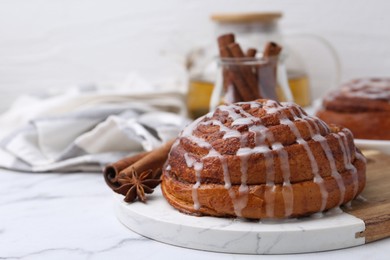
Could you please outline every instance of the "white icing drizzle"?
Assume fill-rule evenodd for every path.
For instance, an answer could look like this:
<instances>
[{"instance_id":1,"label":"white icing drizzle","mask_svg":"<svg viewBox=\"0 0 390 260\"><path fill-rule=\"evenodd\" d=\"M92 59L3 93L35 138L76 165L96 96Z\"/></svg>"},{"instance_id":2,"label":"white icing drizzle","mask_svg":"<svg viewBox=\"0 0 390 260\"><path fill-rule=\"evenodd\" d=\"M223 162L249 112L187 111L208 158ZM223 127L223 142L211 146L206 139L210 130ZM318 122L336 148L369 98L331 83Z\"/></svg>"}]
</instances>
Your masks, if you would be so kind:
<instances>
[{"instance_id":1,"label":"white icing drizzle","mask_svg":"<svg viewBox=\"0 0 390 260\"><path fill-rule=\"evenodd\" d=\"M318 134L312 137L312 139L320 143L321 146L329 162L331 170L331 174L334 179L335 179L340 191L340 200L338 205L341 205L344 201L346 187L340 174L337 170L337 169L333 155L326 138Z\"/></svg>"},{"instance_id":2,"label":"white icing drizzle","mask_svg":"<svg viewBox=\"0 0 390 260\"><path fill-rule=\"evenodd\" d=\"M203 163L199 162L195 162L194 164L194 168L196 177L196 182L194 186L193 184L192 191L192 195L194 203L194 208L195 210L199 210L200 209L200 205L198 197L198 190L201 184L201 179L200 174L203 168Z\"/></svg>"},{"instance_id":3,"label":"white icing drizzle","mask_svg":"<svg viewBox=\"0 0 390 260\"><path fill-rule=\"evenodd\" d=\"M343 85L340 89L342 94L348 97L354 97L370 99L375 99L373 100L379 99L386 100L390 101L390 79L386 78L379 78L375 79L367 78L365 79L354 80Z\"/></svg>"},{"instance_id":4,"label":"white icing drizzle","mask_svg":"<svg viewBox=\"0 0 390 260\"><path fill-rule=\"evenodd\" d=\"M240 112L244 112L244 111L240 106L232 105L230 106L223 106L219 107L220 110L228 113L228 117L232 118L233 119L233 123L232 124L237 120L242 120L242 116L241 114L236 112L235 110L239 110ZM240 135L240 147L245 147L245 146L247 142L247 135L242 135L239 131L232 129L228 128L226 129L230 129L230 134L229 135L229 131L224 134L228 133L228 137L230 137L232 135L236 135L236 133L237 131ZM259 119L254 117L249 114L248 114L251 118L255 119ZM233 132L232 134L231 132L232 130Z\"/></svg>"},{"instance_id":5,"label":"white icing drizzle","mask_svg":"<svg viewBox=\"0 0 390 260\"><path fill-rule=\"evenodd\" d=\"M253 133L254 133L255 137L254 136L256 146L262 145L264 144L266 139L270 140L271 139L273 138L272 133L268 131L267 127L266 127L263 125L253 125L248 128L248 130Z\"/></svg>"},{"instance_id":6,"label":"white icing drizzle","mask_svg":"<svg viewBox=\"0 0 390 260\"><path fill-rule=\"evenodd\" d=\"M217 120L201 122L204 118L211 117L211 113L196 120L182 132L182 136L199 146L208 150L208 154L199 160L187 153L183 154L188 168L194 167L196 182L192 187L192 196L194 204L194 209L199 210L201 206L198 197L199 188L201 184L201 172L203 168L203 159L211 157L219 158L222 167L225 189L227 189L232 202L235 214L240 217L243 209L247 206L249 190L247 183L248 177L248 162L253 154L263 154L266 171L266 187L264 195L266 215L270 217L274 216L276 187L275 182L274 152L278 153L283 179L282 192L286 217L291 216L294 206L294 196L290 179L291 175L288 154L281 143L275 141L272 132L262 124L261 118L253 116L244 110L240 105L249 104L251 108L263 108L268 114L277 114L281 125L287 125L296 138L296 142L302 145L308 156L314 176L313 181L318 185L321 195L321 212L325 209L328 199L328 194L323 179L320 174L318 165L307 141L302 138L301 133L293 121L302 121L306 123L312 139L320 144L329 162L333 177L337 182L341 194L340 203L344 201L345 187L342 179L337 169L334 157L326 138L321 135L320 127L328 134L330 130L328 126L319 119L306 115L300 107L291 103L279 103L268 99L264 104L253 101L226 106L223 105L217 108L222 112L226 112L231 121L231 127L243 125L248 125L248 132L254 133L255 148L246 147L248 139L248 134L229 127ZM219 126L219 131L224 132L222 139L239 138L241 145L236 154L240 159L241 183L237 195L232 188L228 166L226 158L213 148L211 144L206 140L193 135L194 128L198 125L214 125ZM356 169L351 162L351 158L347 144L346 136L340 133L340 135L332 134L337 138L343 154L345 168L350 169L354 172L355 193L357 191L357 178ZM293 117L291 121L284 112L284 108L288 110ZM355 156L362 160L366 159L357 152ZM298 111L298 115L294 112L293 107ZM308 121L314 124L315 133L313 127ZM272 145L272 147L267 146L267 142Z\"/></svg>"},{"instance_id":7,"label":"white icing drizzle","mask_svg":"<svg viewBox=\"0 0 390 260\"><path fill-rule=\"evenodd\" d=\"M242 215L242 209L246 206L247 202L247 198L242 198L239 193L238 199L235 193L231 188L231 182L226 158L213 148L211 148L209 152L204 158L215 157L219 159L220 160L223 171L224 181L225 185L224 186L228 191L229 195L232 200L233 207L235 212L236 216L241 217Z\"/></svg>"},{"instance_id":8,"label":"white icing drizzle","mask_svg":"<svg viewBox=\"0 0 390 260\"><path fill-rule=\"evenodd\" d=\"M197 161L192 157L188 155L190 154L186 153L185 152L184 156L186 163L186 164L188 168L191 168L195 165L193 164Z\"/></svg>"},{"instance_id":9,"label":"white icing drizzle","mask_svg":"<svg viewBox=\"0 0 390 260\"><path fill-rule=\"evenodd\" d=\"M275 189L276 187L274 181L275 174L274 163L274 157L272 151L266 146L264 146L265 150L263 153L264 159L265 157L266 175L266 187L264 197L265 195L266 207L266 214L269 218L270 217L274 215L275 203Z\"/></svg>"},{"instance_id":10,"label":"white icing drizzle","mask_svg":"<svg viewBox=\"0 0 390 260\"><path fill-rule=\"evenodd\" d=\"M358 178L357 171L356 167L352 164L351 159L351 155L348 146L348 141L346 135L342 132L341 132L337 134L333 134L333 136L335 136L338 141L343 154L344 162L344 167L348 170L352 171L351 173L352 175L354 188L353 192L354 196L357 194L358 190Z\"/></svg>"},{"instance_id":11,"label":"white icing drizzle","mask_svg":"<svg viewBox=\"0 0 390 260\"><path fill-rule=\"evenodd\" d=\"M311 137L314 141L319 142L325 154L330 165L331 171L331 176L335 179L340 191L340 200L338 205L341 205L344 201L346 188L342 178L340 174L337 170L336 164L332 151L329 146L327 139L319 134L320 132L319 128L315 120L312 118L303 114L300 109L297 110L300 112L300 116L301 116L308 121L304 121L308 128ZM317 134L314 133L312 127L308 122L309 121L310 121L314 124ZM294 118L295 120L296 118L295 112L290 109L289 109L291 114L293 114ZM345 152L344 155L345 157Z\"/></svg>"},{"instance_id":12,"label":"white icing drizzle","mask_svg":"<svg viewBox=\"0 0 390 260\"><path fill-rule=\"evenodd\" d=\"M318 212L313 214L310 216L310 218L315 219L319 219L324 217L324 213L322 212Z\"/></svg>"},{"instance_id":13,"label":"white icing drizzle","mask_svg":"<svg viewBox=\"0 0 390 260\"><path fill-rule=\"evenodd\" d=\"M293 209L293 192L290 181L290 171L287 151L285 151L283 145L275 142L273 134L268 128L261 124L257 125L253 125L249 127L249 131L255 133L255 139L256 147L263 147L264 151L260 151L264 156L266 168L266 183L267 189L265 190L266 210L266 216L274 216L275 200L275 195L276 187L274 183L275 172L274 165L274 157L272 151L276 149L279 158L284 181L283 184L282 191L285 209L285 217L291 216ZM268 100L264 106L256 106L257 102L251 102L250 104L251 108L256 107L261 107L266 110L268 114L276 113L283 108L274 101ZM249 115L253 121L257 121L261 123L261 119ZM265 140L272 144L272 149L269 149L265 144ZM252 149L254 153L259 152L254 149Z\"/></svg>"},{"instance_id":14,"label":"white icing drizzle","mask_svg":"<svg viewBox=\"0 0 390 260\"><path fill-rule=\"evenodd\" d=\"M346 208L351 209L352 207L352 201L350 201L346 203L345 206Z\"/></svg>"},{"instance_id":15,"label":"white icing drizzle","mask_svg":"<svg viewBox=\"0 0 390 260\"><path fill-rule=\"evenodd\" d=\"M241 185L239 190L242 191L247 191L247 177L248 163L249 157L250 157L252 153L250 148L241 148L237 151L236 155L240 157L241 163L240 167L241 171Z\"/></svg>"},{"instance_id":16,"label":"white icing drizzle","mask_svg":"<svg viewBox=\"0 0 390 260\"><path fill-rule=\"evenodd\" d=\"M226 189L230 190L231 186L231 183L229 173L227 162L225 157L224 157L219 154L219 158L222 166L224 177L225 189Z\"/></svg>"},{"instance_id":17,"label":"white icing drizzle","mask_svg":"<svg viewBox=\"0 0 390 260\"><path fill-rule=\"evenodd\" d=\"M357 195L358 189L359 181L356 167L352 164L352 157L349 150L347 136L341 131L337 133L331 133L337 139L343 155L344 165L345 169L350 170L352 175L353 181L353 197ZM327 142L326 138L317 136L317 139L319 138L323 140L320 142L324 151L326 154L331 165L332 175L336 180L340 189L341 195L340 199L342 202L345 195L345 185L343 181L339 172L336 173L335 161L332 153ZM300 112L300 116L306 120L313 122L317 132L320 133L319 124L326 132L330 132L329 127L321 120L316 117L312 117L304 115L301 108L297 107ZM367 159L356 151L356 157L360 157L359 160L365 161ZM312 130L309 125L309 130L312 134ZM316 137L311 136L315 141ZM344 129L344 131L349 131L348 129ZM331 159L328 158L331 156Z\"/></svg>"},{"instance_id":18,"label":"white icing drizzle","mask_svg":"<svg viewBox=\"0 0 390 260\"><path fill-rule=\"evenodd\" d=\"M241 179L241 183L239 189L238 198L233 192L229 190L229 194L232 200L233 205L235 212L237 216L242 216L242 211L246 206L248 201L248 197L249 191L247 184L247 177L248 161L251 153L247 150L251 148L240 148L236 153L240 158ZM252 123L258 119L246 113L247 118L243 118L241 113L246 112L239 106L233 105L229 107L223 105L220 110L228 112L228 116L233 119L232 126ZM240 135L240 146L244 147L247 142L247 135L241 135L241 133L236 130L231 129L231 131L237 131ZM236 110L241 111L237 114ZM226 133L230 136L228 131ZM225 186L226 188L226 181Z\"/></svg>"},{"instance_id":19,"label":"white icing drizzle","mask_svg":"<svg viewBox=\"0 0 390 260\"><path fill-rule=\"evenodd\" d=\"M356 150L355 153L355 157L359 160L365 162L363 163L367 163L367 159L360 153Z\"/></svg>"},{"instance_id":20,"label":"white icing drizzle","mask_svg":"<svg viewBox=\"0 0 390 260\"><path fill-rule=\"evenodd\" d=\"M322 126L322 127L325 131L326 133L330 132L330 130L328 126L329 125L324 124L326 123L324 122L323 121L318 119L319 118L316 118L312 120L316 120L314 121L319 123L318 124ZM309 118L311 118L310 116Z\"/></svg>"},{"instance_id":21,"label":"white icing drizzle","mask_svg":"<svg viewBox=\"0 0 390 260\"><path fill-rule=\"evenodd\" d=\"M285 209L285 217L291 216L293 212L294 199L293 192L290 180L290 170L289 165L288 154L281 143L274 143L272 147L272 148L278 152L278 156L280 161L281 168L283 175L283 181L284 179L282 192L284 201Z\"/></svg>"},{"instance_id":22,"label":"white icing drizzle","mask_svg":"<svg viewBox=\"0 0 390 260\"><path fill-rule=\"evenodd\" d=\"M355 148L355 157L356 159L365 163L367 163L367 159ZM348 132L350 136L353 136L352 132L348 129L345 129L343 130ZM347 147L348 143L347 145L347 139L345 135L345 143ZM356 172L356 179L358 179L358 176ZM352 158L352 156L349 157Z\"/></svg>"},{"instance_id":23,"label":"white icing drizzle","mask_svg":"<svg viewBox=\"0 0 390 260\"><path fill-rule=\"evenodd\" d=\"M237 197L234 192L231 188L231 182L227 163L226 158L213 148L210 143L203 139L192 135L194 127L198 124L210 125L212 124L220 126L220 131L224 131L225 133L223 138L239 137L241 139L247 139L242 136L240 132L236 130L228 128L219 121L213 120L206 122L198 123L203 119L198 119L196 124L191 124L191 127L185 132L183 132L182 136L187 138L201 147L205 148L209 150L208 154L201 159L203 159L211 157L215 157L219 159L221 163L224 177L225 187L228 191L233 203L234 210L236 215L240 217L242 216L242 209L246 206L247 202L247 196L241 196L241 194ZM200 206L198 198L198 189L201 184L200 174L203 167L203 162L195 162L193 158L188 158L188 155L184 154L185 158L188 167L194 166L197 182L193 185L192 190L192 196L194 203L194 209L198 210ZM233 116L235 115L233 111L227 107L227 109L225 110L226 106L220 106L222 111L227 111ZM240 188L240 193L245 192L245 188ZM235 118L239 118L238 113ZM245 187L245 182L243 187Z\"/></svg>"},{"instance_id":24,"label":"white icing drizzle","mask_svg":"<svg viewBox=\"0 0 390 260\"><path fill-rule=\"evenodd\" d=\"M232 126L241 125L251 125L249 124L253 123L253 119L247 117L245 118L241 118L237 119L232 122Z\"/></svg>"},{"instance_id":25,"label":"white icing drizzle","mask_svg":"<svg viewBox=\"0 0 390 260\"><path fill-rule=\"evenodd\" d=\"M288 154L281 143L275 143L273 134L268 128L261 124L261 119L253 116L244 111L239 111L248 118L246 121L250 120L253 122L259 122L259 125L253 125L249 127L249 131L255 134L256 149L252 149L252 153L262 153L264 157L266 169L266 188L264 196L266 203L266 216L274 216L275 200L275 195L276 187L274 183L275 170L274 167L274 157L272 151L273 149L277 151L281 166L284 181L282 191L285 208L285 217L291 216L293 209L293 192L290 181L290 172L288 158ZM264 106L256 102L250 102L250 108L257 108L262 107L269 114L275 113L284 108L275 101L267 100ZM272 150L268 148L265 144L265 140L272 144ZM262 148L262 152L258 150Z\"/></svg>"},{"instance_id":26,"label":"white icing drizzle","mask_svg":"<svg viewBox=\"0 0 390 260\"><path fill-rule=\"evenodd\" d=\"M330 209L326 212L325 213L326 216L331 216L338 215L344 213L344 211L338 206L336 207L335 207L331 209Z\"/></svg>"},{"instance_id":27,"label":"white icing drizzle","mask_svg":"<svg viewBox=\"0 0 390 260\"><path fill-rule=\"evenodd\" d=\"M365 202L368 201L364 196L360 195L359 194L356 198L357 201Z\"/></svg>"},{"instance_id":28,"label":"white icing drizzle","mask_svg":"<svg viewBox=\"0 0 390 260\"><path fill-rule=\"evenodd\" d=\"M203 162L199 162L197 161L187 153L185 153L184 156L188 168L194 167L195 172L196 182L192 187L192 197L194 204L193 206L195 210L199 210L201 205L200 205L198 197L198 190L201 184L201 172L203 168ZM192 142L193 142L199 146L208 149L213 148L208 142L201 138L199 138L193 135L194 128L205 118L209 117L212 114L210 113L206 115L197 119L191 123L182 131L181 136L187 138Z\"/></svg>"},{"instance_id":29,"label":"white icing drizzle","mask_svg":"<svg viewBox=\"0 0 390 260\"><path fill-rule=\"evenodd\" d=\"M319 173L319 170L318 165L310 148L307 142L302 138L300 133L298 129L293 122L288 119L287 117L284 117L280 119L280 123L288 126L295 136L296 137L296 141L297 143L302 145L306 151L309 159L314 176L313 182L314 181L319 187L320 191L322 200L321 204L320 211L324 210L326 206L328 198L328 192L325 187L323 179Z\"/></svg>"},{"instance_id":30,"label":"white icing drizzle","mask_svg":"<svg viewBox=\"0 0 390 260\"><path fill-rule=\"evenodd\" d=\"M318 126L316 122L312 117L306 116L298 109L300 113L299 115L303 117L307 121L303 121L306 125L309 131L311 139L312 139L317 142L319 142L325 154L330 165L332 178L333 177L335 179L340 191L340 200L338 205L341 205L343 203L345 195L345 185L342 178L340 174L337 170L336 164L332 151L329 146L327 139L321 135L320 136L320 131ZM294 119L298 119L296 115L292 109L289 109L290 113L294 116ZM315 128L316 132L315 134L311 126L308 121L311 121Z\"/></svg>"},{"instance_id":31,"label":"white icing drizzle","mask_svg":"<svg viewBox=\"0 0 390 260\"><path fill-rule=\"evenodd\" d=\"M266 204L265 211L266 209L266 216L270 217L274 216L275 202L275 195L276 187L274 181L275 174L274 163L274 157L271 149L266 145L265 140L268 140L269 143L274 143L274 138L272 132L270 132L268 128L262 125L261 119L253 116L245 111L240 107L240 113L244 115L253 122L259 122L259 125L253 125L248 128L250 132L254 133L255 137L255 148L249 149L248 153L253 154L259 153L263 154L265 162L266 172L266 187L264 197ZM247 160L240 159L242 164L247 164ZM254 107L253 103L256 103L251 101L251 107Z\"/></svg>"},{"instance_id":32,"label":"white icing drizzle","mask_svg":"<svg viewBox=\"0 0 390 260\"><path fill-rule=\"evenodd\" d=\"M193 185L192 190L192 196L194 203L194 208L195 210L199 210L200 209L200 205L198 197L198 189L200 186L201 182L201 178L200 173L203 168L203 163L201 162L197 162L196 159L191 156L187 153L185 153L184 156L186 163L186 164L188 168L192 168L193 167L195 171L196 183Z\"/></svg>"},{"instance_id":33,"label":"white icing drizzle","mask_svg":"<svg viewBox=\"0 0 390 260\"><path fill-rule=\"evenodd\" d=\"M211 120L207 122L203 122L200 124L205 125L215 125L219 126L219 130L225 132L223 138L223 139L232 138L240 138L242 137L240 132L234 129L232 129L224 125L224 124L217 120Z\"/></svg>"},{"instance_id":34,"label":"white icing drizzle","mask_svg":"<svg viewBox=\"0 0 390 260\"><path fill-rule=\"evenodd\" d=\"M239 106L232 105L230 106L223 105L217 108L219 109L219 110L223 112L228 112L228 117L232 118L233 120L233 121L237 119L241 118L241 115L234 110L236 107L236 110Z\"/></svg>"},{"instance_id":35,"label":"white icing drizzle","mask_svg":"<svg viewBox=\"0 0 390 260\"><path fill-rule=\"evenodd\" d=\"M265 192L266 210L266 215L270 217L274 215L274 206L275 194L273 156L272 152L264 142L267 136L271 144L273 141L273 135L271 138L270 134L272 135L264 125L250 125L251 124L259 122L261 123L261 119L253 116L242 109L242 107L233 104L231 107L222 107L222 111L228 112L229 117L233 119L232 126L245 124L249 126L249 131L255 134L256 147L252 149L244 147L245 144L241 138L241 147L237 152L237 156L240 156L241 168L241 184L239 190L239 196L241 199L233 201L234 207L236 210L240 211L246 206L248 198L247 173L248 167L248 161L251 155L257 153L261 153L264 155L266 168L266 184L267 188ZM261 104L254 102L250 102L251 107L257 107L253 104ZM239 110L239 113L235 112Z\"/></svg>"},{"instance_id":36,"label":"white icing drizzle","mask_svg":"<svg viewBox=\"0 0 390 260\"><path fill-rule=\"evenodd\" d=\"M173 143L169 153L168 156L168 157L167 161L171 161L170 160L171 151L176 148L179 144L180 142L179 138L177 138L174 143ZM169 170L167 169L169 172L171 169L170 167ZM169 165L168 165L169 167L171 166Z\"/></svg>"}]
</instances>

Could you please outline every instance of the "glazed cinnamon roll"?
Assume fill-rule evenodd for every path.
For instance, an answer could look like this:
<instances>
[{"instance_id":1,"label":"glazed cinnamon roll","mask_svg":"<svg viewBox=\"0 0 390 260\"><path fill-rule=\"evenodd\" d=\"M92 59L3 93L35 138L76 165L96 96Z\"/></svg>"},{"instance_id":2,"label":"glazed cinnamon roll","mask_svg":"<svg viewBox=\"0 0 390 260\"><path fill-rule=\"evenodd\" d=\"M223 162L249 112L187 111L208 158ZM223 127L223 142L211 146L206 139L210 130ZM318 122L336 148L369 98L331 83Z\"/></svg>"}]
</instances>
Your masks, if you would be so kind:
<instances>
[{"instance_id":1,"label":"glazed cinnamon roll","mask_svg":"<svg viewBox=\"0 0 390 260\"><path fill-rule=\"evenodd\" d=\"M292 103L280 103L269 100L252 101L220 106L213 112L198 119L184 129L172 147L167 161L163 169L162 186L163 195L172 206L182 212L198 216L205 215L224 217L240 217L252 219L299 217L326 210L349 202L361 192L365 184L365 158L355 146L351 132L347 129L327 125L318 118L309 116L297 105Z\"/></svg>"},{"instance_id":2,"label":"glazed cinnamon roll","mask_svg":"<svg viewBox=\"0 0 390 260\"><path fill-rule=\"evenodd\" d=\"M375 79L359 79L353 80L341 86L340 89L329 94L323 101L323 107L317 112L317 116L326 122L340 125L349 128L356 138L365 139L369 139L390 140L390 78L379 78Z\"/></svg>"}]
</instances>

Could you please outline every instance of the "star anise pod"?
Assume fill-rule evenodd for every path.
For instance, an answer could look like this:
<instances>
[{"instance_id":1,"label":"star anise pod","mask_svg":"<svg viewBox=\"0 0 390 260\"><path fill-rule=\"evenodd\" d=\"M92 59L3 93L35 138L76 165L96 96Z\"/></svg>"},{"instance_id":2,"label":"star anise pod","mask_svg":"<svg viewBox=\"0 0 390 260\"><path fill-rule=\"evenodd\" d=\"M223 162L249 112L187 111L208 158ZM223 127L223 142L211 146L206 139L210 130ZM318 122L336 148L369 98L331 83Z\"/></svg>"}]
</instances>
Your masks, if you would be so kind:
<instances>
[{"instance_id":1,"label":"star anise pod","mask_svg":"<svg viewBox=\"0 0 390 260\"><path fill-rule=\"evenodd\" d=\"M146 202L146 195L144 194L149 194L153 193L154 189L161 181L159 178L159 175L155 176L154 171L150 170L145 171L140 174L133 168L130 173L130 176L123 173L120 176L118 180L122 185L114 190L116 192L125 195L124 201L129 202L133 202L137 197L141 202Z\"/></svg>"}]
</instances>

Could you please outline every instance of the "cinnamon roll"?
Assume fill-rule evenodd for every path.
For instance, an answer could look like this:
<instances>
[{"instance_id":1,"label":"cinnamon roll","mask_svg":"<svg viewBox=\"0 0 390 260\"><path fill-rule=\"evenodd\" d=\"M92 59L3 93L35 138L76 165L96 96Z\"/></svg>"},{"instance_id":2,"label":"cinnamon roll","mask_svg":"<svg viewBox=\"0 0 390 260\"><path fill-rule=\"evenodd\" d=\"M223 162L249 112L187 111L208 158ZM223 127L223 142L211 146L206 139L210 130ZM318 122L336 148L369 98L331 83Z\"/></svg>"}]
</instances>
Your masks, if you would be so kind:
<instances>
[{"instance_id":1,"label":"cinnamon roll","mask_svg":"<svg viewBox=\"0 0 390 260\"><path fill-rule=\"evenodd\" d=\"M322 108L317 112L317 116L326 122L340 125L349 128L356 138L367 139L390 140L390 78L376 78L371 79L356 79L342 85L339 90L332 92L324 99Z\"/></svg>"},{"instance_id":2,"label":"cinnamon roll","mask_svg":"<svg viewBox=\"0 0 390 260\"><path fill-rule=\"evenodd\" d=\"M215 111L196 120L184 129L172 147L167 161L164 167L161 186L164 197L175 208L184 213L201 216L206 215L221 217L240 217L252 219L300 217L339 206L352 200L361 192L365 184L365 176L366 160L359 150L355 147L352 134L348 129L335 126L329 126L318 118L309 116L297 105L292 103L279 103L275 101L265 99L219 106Z\"/></svg>"}]
</instances>

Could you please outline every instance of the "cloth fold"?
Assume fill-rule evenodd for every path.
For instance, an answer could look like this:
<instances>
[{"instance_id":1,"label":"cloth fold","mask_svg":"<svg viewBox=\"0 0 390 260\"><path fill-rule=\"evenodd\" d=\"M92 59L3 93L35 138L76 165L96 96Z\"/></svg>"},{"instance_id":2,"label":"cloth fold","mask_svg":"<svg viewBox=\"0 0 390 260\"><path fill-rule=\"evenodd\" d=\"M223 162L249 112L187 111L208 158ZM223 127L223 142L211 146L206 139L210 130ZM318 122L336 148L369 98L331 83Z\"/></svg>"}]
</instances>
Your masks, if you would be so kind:
<instances>
[{"instance_id":1,"label":"cloth fold","mask_svg":"<svg viewBox=\"0 0 390 260\"><path fill-rule=\"evenodd\" d=\"M117 161L122 158L143 151L149 151L159 146L163 143L177 136L180 131L189 121L185 116L185 106L183 94L177 92L151 91L144 93L135 93L129 88L122 88L90 86L70 89L59 94L32 95L20 97L8 111L0 116L0 167L21 171L38 172L55 171L59 172L78 171L101 171L106 164Z\"/></svg>"}]
</instances>

